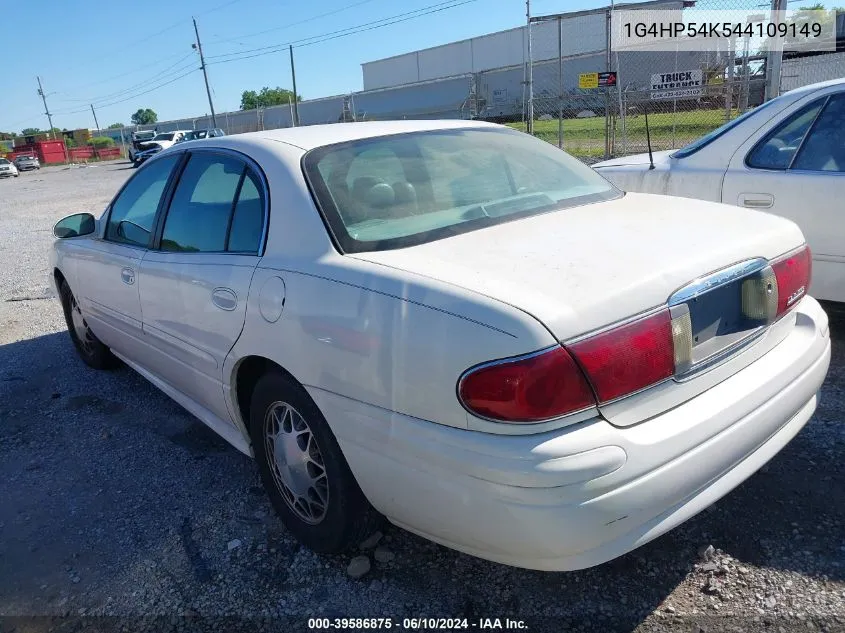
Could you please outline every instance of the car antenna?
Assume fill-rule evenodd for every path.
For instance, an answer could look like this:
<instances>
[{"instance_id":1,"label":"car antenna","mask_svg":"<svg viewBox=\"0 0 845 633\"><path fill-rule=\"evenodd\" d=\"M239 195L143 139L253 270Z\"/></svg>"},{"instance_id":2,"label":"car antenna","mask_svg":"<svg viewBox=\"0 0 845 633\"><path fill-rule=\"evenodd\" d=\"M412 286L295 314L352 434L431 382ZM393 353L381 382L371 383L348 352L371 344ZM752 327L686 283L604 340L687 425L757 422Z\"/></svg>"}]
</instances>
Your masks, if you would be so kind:
<instances>
[{"instance_id":1,"label":"car antenna","mask_svg":"<svg viewBox=\"0 0 845 633\"><path fill-rule=\"evenodd\" d=\"M647 144L650 164L649 166L649 170L655 169L653 158L652 149L650 141L650 132L648 120L648 105L646 105L644 110L645 118L645 127L647 140Z\"/></svg>"}]
</instances>

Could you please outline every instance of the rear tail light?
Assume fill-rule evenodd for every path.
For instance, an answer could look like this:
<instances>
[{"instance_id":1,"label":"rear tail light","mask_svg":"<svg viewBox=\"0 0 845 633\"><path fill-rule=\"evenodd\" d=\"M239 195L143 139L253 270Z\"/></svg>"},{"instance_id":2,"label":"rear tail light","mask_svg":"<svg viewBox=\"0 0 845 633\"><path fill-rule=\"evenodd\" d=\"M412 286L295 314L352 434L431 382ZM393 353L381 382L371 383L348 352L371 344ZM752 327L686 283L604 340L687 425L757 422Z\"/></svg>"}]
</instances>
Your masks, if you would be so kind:
<instances>
[{"instance_id":1,"label":"rear tail light","mask_svg":"<svg viewBox=\"0 0 845 633\"><path fill-rule=\"evenodd\" d=\"M627 396L690 370L693 366L694 336L689 310L684 305L661 310L563 346L528 356L494 361L468 370L459 381L458 394L463 405L473 414L496 421L526 423L545 421ZM743 280L741 287L741 314L752 321L770 323L794 307L807 292L811 277L811 252L806 246L772 262L758 273Z\"/></svg>"},{"instance_id":2,"label":"rear tail light","mask_svg":"<svg viewBox=\"0 0 845 633\"><path fill-rule=\"evenodd\" d=\"M593 394L583 374L565 348L557 347L550 350L526 357L496 361L468 370L459 381L458 392L461 401L468 410L478 416L504 422L529 423L552 419L595 405Z\"/></svg>"},{"instance_id":3,"label":"rear tail light","mask_svg":"<svg viewBox=\"0 0 845 633\"><path fill-rule=\"evenodd\" d=\"M811 279L812 259L809 247L805 246L799 250L773 261L771 266L777 281L777 316L779 317L795 306L808 291Z\"/></svg>"},{"instance_id":4,"label":"rear tail light","mask_svg":"<svg viewBox=\"0 0 845 633\"><path fill-rule=\"evenodd\" d=\"M673 325L668 308L654 314L583 339L568 347L588 376L600 403L607 402L635 392L673 376L675 372L675 360L676 354L673 333ZM678 337L684 337L683 324L679 322ZM681 356L686 352L679 350Z\"/></svg>"},{"instance_id":5,"label":"rear tail light","mask_svg":"<svg viewBox=\"0 0 845 633\"><path fill-rule=\"evenodd\" d=\"M633 393L672 376L675 372L676 358L683 362L690 357L684 346L691 347L688 315L676 323L670 319L669 309L583 339L565 348L561 347L529 356L496 361L468 370L459 381L458 394L463 405L473 414L498 421L524 423L538 422L557 418L605 402Z\"/></svg>"}]
</instances>

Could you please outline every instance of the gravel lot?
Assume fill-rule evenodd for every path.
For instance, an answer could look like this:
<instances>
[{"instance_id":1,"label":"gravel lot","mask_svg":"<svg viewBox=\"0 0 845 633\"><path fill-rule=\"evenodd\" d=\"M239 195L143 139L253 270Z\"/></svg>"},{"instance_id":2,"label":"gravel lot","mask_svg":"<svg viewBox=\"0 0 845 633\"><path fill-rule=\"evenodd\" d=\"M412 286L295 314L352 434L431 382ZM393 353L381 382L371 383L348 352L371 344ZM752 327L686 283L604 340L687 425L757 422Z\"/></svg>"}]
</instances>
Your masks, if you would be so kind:
<instances>
[{"instance_id":1,"label":"gravel lot","mask_svg":"<svg viewBox=\"0 0 845 633\"><path fill-rule=\"evenodd\" d=\"M784 631L845 630L845 468L845 317L833 317L834 357L817 414L799 436L763 470L707 511L654 542L609 564L577 573L540 573L505 567L454 552L387 525L379 546L393 554L368 552L373 568L359 580L346 572L352 556L320 557L296 545L274 516L261 488L256 466L128 368L104 374L87 369L74 354L58 305L47 286L47 257L53 222L69 213L86 210L98 213L132 171L126 162L82 168L48 168L0 182L0 433L0 616L121 616L115 619L0 620L0 630L91 630L111 624L161 631L173 626L212 626L222 630L306 630L308 617L391 617L398 629L404 616L470 617L470 630L480 617L522 619L531 630L634 631ZM138 616L193 616L168 620L138 620Z\"/></svg>"}]
</instances>

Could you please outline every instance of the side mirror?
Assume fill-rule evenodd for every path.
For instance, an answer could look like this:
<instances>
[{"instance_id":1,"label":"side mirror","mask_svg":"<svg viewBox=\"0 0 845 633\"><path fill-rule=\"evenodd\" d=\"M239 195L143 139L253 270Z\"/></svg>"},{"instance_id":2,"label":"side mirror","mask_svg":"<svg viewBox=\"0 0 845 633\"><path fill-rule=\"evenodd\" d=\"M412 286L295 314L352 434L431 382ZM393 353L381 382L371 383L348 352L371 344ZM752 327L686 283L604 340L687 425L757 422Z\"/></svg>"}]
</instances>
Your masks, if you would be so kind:
<instances>
[{"instance_id":1,"label":"side mirror","mask_svg":"<svg viewBox=\"0 0 845 633\"><path fill-rule=\"evenodd\" d=\"M53 231L56 238L69 238L92 234L96 229L96 221L93 215L89 213L80 213L65 217L55 224Z\"/></svg>"}]
</instances>

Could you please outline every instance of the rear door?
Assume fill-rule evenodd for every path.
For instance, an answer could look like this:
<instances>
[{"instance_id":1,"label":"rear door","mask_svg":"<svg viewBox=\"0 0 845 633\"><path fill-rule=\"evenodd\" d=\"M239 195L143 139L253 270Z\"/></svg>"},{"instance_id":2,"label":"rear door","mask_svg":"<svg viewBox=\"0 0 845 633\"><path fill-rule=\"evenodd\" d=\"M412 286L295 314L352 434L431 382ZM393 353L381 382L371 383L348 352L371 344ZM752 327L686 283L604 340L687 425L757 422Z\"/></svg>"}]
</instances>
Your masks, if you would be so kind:
<instances>
[{"instance_id":1,"label":"rear door","mask_svg":"<svg viewBox=\"0 0 845 633\"><path fill-rule=\"evenodd\" d=\"M254 269L259 261L264 239L267 216L266 186L257 166L239 153L200 149L191 151L156 231L155 243L142 262L139 279L144 334L156 352L153 371L167 382L223 419L229 418L222 390L222 363L239 336L244 324L247 297Z\"/></svg>"},{"instance_id":2,"label":"rear door","mask_svg":"<svg viewBox=\"0 0 845 633\"><path fill-rule=\"evenodd\" d=\"M796 105L772 126L751 137L733 156L723 184L722 201L728 203L769 212L786 217L796 222L802 230L813 253L813 277L811 293L818 298L845 302L845 148L845 91L818 93Z\"/></svg>"}]
</instances>

